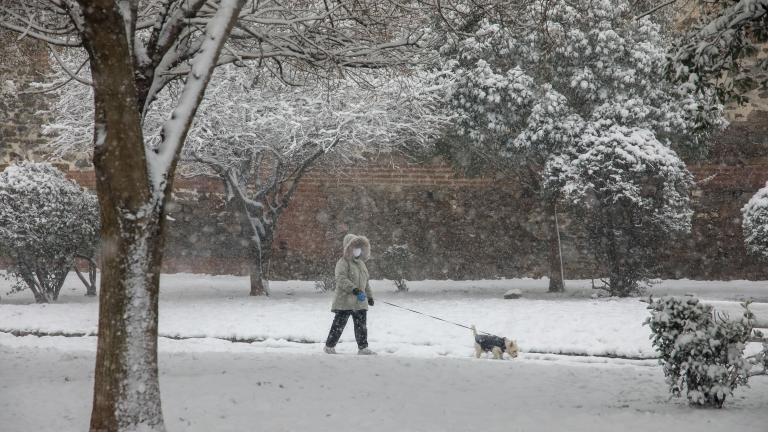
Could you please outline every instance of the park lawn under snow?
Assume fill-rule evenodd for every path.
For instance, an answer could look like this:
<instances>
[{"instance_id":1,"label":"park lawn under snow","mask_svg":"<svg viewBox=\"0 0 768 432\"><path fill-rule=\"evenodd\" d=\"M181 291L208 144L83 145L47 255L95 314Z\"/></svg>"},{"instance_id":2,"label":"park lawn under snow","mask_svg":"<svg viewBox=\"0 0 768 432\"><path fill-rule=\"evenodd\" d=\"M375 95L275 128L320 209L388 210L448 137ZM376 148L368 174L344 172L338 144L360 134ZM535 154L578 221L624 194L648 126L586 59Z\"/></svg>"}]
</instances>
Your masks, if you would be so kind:
<instances>
[{"instance_id":1,"label":"park lawn under snow","mask_svg":"<svg viewBox=\"0 0 768 432\"><path fill-rule=\"evenodd\" d=\"M567 353L594 355L614 355L636 358L652 358L656 355L650 343L648 327L641 324L649 314L640 299L593 299L589 281L569 281L567 293L554 296L545 293L547 280L518 279L483 281L432 281L412 282L409 293L395 293L389 281L372 281L376 305L369 311L369 341L372 348L383 354L429 357L439 356L466 357L472 355L472 338L469 330L388 305L386 301L466 325L475 324L481 330L516 339L524 353ZM265 351L318 352L325 340L332 316L329 307L332 294L316 291L312 282L273 282L271 297L248 297L247 278L242 277L177 274L162 276L159 328L161 336L177 338L220 338L258 341L251 344L253 349ZM36 305L28 291L5 296L0 303L0 331L17 331L48 334L95 334L97 330L98 299L84 296L76 278L70 277L57 304ZM738 300L752 298L765 301L768 297L768 283L743 281L721 282L665 281L652 288L653 295L692 293L711 302L735 318L742 315ZM350 324L338 348L342 352L356 351ZM511 287L523 290L523 299L503 300L502 294ZM759 318L768 319L768 303L753 303L752 308ZM9 291L1 283L0 292Z\"/></svg>"},{"instance_id":2,"label":"park lawn under snow","mask_svg":"<svg viewBox=\"0 0 768 432\"><path fill-rule=\"evenodd\" d=\"M191 339L160 338L160 367L163 407L169 430L182 431L414 431L646 431L650 430L692 432L729 430L763 432L768 424L768 378L754 377L749 388L739 388L723 410L692 409L681 400L669 400L662 371L655 361L566 356L531 352L564 352L654 357L643 321L648 312L638 299L592 299L588 281L570 281L565 295L545 295L546 280L448 281L413 282L411 293L395 294L389 281L373 281L377 303L368 316L371 346L382 354L371 358L352 355L327 356L320 351L331 319L330 294L317 292L309 282L274 282L271 298L249 298L246 278L191 275L163 275L161 287L160 334ZM70 278L58 304L35 305L27 292L3 296L0 312L0 431L86 431L92 395L96 337L14 336L7 331L74 334L95 334L97 322L97 299L84 297L82 288ZM693 293L738 317L740 299L768 299L768 285L763 282L714 282L666 281L652 289L653 295ZM473 360L470 331L383 304L383 300L517 339L524 353L515 361ZM350 324L338 349L344 354L356 351ZM511 287L523 290L524 299L503 300L501 295ZM761 318L768 317L768 303L755 303L752 308ZM265 339L254 343L234 343L216 338Z\"/></svg>"}]
</instances>

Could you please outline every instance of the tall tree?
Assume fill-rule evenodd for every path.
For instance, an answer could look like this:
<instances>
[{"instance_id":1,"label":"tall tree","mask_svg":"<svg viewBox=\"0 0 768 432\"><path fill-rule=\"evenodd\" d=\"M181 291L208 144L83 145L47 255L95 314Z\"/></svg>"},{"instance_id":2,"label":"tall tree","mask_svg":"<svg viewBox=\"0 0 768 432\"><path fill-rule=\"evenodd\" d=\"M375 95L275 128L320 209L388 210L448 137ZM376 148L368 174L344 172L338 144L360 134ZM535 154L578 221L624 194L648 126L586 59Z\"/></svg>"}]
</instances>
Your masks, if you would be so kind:
<instances>
[{"instance_id":1,"label":"tall tree","mask_svg":"<svg viewBox=\"0 0 768 432\"><path fill-rule=\"evenodd\" d=\"M559 190L544 188L543 175L547 162L573 146L589 124L597 123L646 128L654 132L657 139L685 154L705 153L707 132L722 125L722 107L711 91L699 91L693 86L664 80L665 50L672 41L650 17L635 19L635 2L602 0L566 1L528 1L511 15L492 15L483 10L463 17L457 25L465 31L451 33L443 48L444 68L456 76L456 85L451 96L452 104L464 119L455 130L460 139L449 140L448 152L469 167L493 168L512 175L540 201L549 219L549 259L550 291L561 291L563 287L560 273L559 234L554 215L560 194Z\"/></svg>"},{"instance_id":2,"label":"tall tree","mask_svg":"<svg viewBox=\"0 0 768 432\"><path fill-rule=\"evenodd\" d=\"M0 26L60 47L86 49L94 90L94 162L101 217L102 271L93 409L90 426L92 431L164 430L157 370L157 339L158 293L165 212L182 146L213 71L221 64L255 61L279 75L285 62L310 71L332 70L335 74L344 67L383 67L401 62L398 50L419 40L406 30L390 27L414 21L398 19L404 10L393 3L359 0L329 2L220 0L216 1L190 0L54 0L10 1L0 4ZM141 123L158 95L171 81L183 81L174 109L168 115L156 145L146 146Z\"/></svg>"}]
</instances>

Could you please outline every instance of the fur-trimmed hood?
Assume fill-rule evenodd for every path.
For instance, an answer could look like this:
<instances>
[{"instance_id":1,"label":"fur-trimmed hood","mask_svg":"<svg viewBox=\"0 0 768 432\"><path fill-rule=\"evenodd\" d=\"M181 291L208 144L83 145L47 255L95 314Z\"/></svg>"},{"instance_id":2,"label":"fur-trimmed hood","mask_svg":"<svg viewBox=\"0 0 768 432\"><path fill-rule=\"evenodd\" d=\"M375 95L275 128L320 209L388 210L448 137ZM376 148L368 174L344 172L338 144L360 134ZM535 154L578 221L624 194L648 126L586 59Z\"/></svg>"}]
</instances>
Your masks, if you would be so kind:
<instances>
[{"instance_id":1,"label":"fur-trimmed hood","mask_svg":"<svg viewBox=\"0 0 768 432\"><path fill-rule=\"evenodd\" d=\"M343 240L343 257L347 259L353 259L352 245L355 240L361 240L363 243L361 259L366 262L370 257L370 242L366 237L362 236L358 236L354 234L347 234Z\"/></svg>"}]
</instances>

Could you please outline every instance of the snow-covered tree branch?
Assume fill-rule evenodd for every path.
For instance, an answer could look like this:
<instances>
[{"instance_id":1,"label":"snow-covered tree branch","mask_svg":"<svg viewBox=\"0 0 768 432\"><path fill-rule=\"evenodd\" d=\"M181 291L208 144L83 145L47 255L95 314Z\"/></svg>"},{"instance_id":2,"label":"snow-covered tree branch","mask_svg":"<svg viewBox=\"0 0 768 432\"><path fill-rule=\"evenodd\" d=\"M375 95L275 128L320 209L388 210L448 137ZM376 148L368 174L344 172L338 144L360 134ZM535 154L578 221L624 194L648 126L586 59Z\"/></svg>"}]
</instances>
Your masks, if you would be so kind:
<instances>
[{"instance_id":1,"label":"snow-covered tree branch","mask_svg":"<svg viewBox=\"0 0 768 432\"><path fill-rule=\"evenodd\" d=\"M731 98L739 102L747 102L746 92L765 83L764 72L768 64L762 56L758 55L761 44L768 40L768 0L741 0L735 1L715 0L717 1L699 2L701 7L697 10L698 22L679 43L671 58L669 66L670 74L678 80L685 81L701 87L716 87L722 98Z\"/></svg>"}]
</instances>

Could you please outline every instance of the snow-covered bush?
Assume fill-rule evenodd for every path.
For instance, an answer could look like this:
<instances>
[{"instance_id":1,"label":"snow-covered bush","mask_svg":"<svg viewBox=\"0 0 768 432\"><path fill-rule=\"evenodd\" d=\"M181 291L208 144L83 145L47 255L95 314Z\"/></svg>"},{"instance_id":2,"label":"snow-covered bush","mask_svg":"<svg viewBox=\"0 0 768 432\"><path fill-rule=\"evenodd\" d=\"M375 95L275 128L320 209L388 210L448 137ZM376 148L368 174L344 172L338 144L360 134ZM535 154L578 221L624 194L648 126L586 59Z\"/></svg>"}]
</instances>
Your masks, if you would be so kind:
<instances>
[{"instance_id":1,"label":"snow-covered bush","mask_svg":"<svg viewBox=\"0 0 768 432\"><path fill-rule=\"evenodd\" d=\"M392 245L383 252L378 261L378 266L384 277L394 281L397 291L404 292L408 291L406 280L409 276L411 269L413 254L409 249L407 245Z\"/></svg>"},{"instance_id":2,"label":"snow-covered bush","mask_svg":"<svg viewBox=\"0 0 768 432\"><path fill-rule=\"evenodd\" d=\"M742 209L742 225L746 247L750 253L760 256L768 260L768 184L755 194Z\"/></svg>"},{"instance_id":3,"label":"snow-covered bush","mask_svg":"<svg viewBox=\"0 0 768 432\"><path fill-rule=\"evenodd\" d=\"M581 218L587 230L589 246L598 262L606 264L609 278L606 288L611 295L626 296L637 293L640 288L639 282L648 280L658 260L656 255L667 239L690 231L692 213L688 191L692 184L692 176L674 151L660 143L651 132L645 129L614 126L607 128L593 126L581 136L577 145L571 151L552 159L546 169L546 187L561 190L566 201Z\"/></svg>"},{"instance_id":4,"label":"snow-covered bush","mask_svg":"<svg viewBox=\"0 0 768 432\"><path fill-rule=\"evenodd\" d=\"M677 398L685 394L690 404L720 408L736 387L747 383L751 362L743 356L745 346L751 334L753 316L746 303L743 320L731 321L724 316L715 314L711 305L704 304L694 297L685 298L668 296L656 300L650 299L648 308L651 314L644 324L650 325L652 343L659 353L670 392Z\"/></svg>"},{"instance_id":5,"label":"snow-covered bush","mask_svg":"<svg viewBox=\"0 0 768 432\"><path fill-rule=\"evenodd\" d=\"M0 175L0 254L10 259L9 275L15 279L14 290L20 290L26 287L32 291L37 302L49 302L57 300L66 275L72 267L76 256L91 257L98 239L99 225L98 210L96 197L65 177L63 173L51 165L44 163L22 163L7 167Z\"/></svg>"},{"instance_id":6,"label":"snow-covered bush","mask_svg":"<svg viewBox=\"0 0 768 432\"><path fill-rule=\"evenodd\" d=\"M329 275L325 275L321 277L321 279L314 282L315 289L322 292L327 292L335 290L335 278L333 274Z\"/></svg>"}]
</instances>

